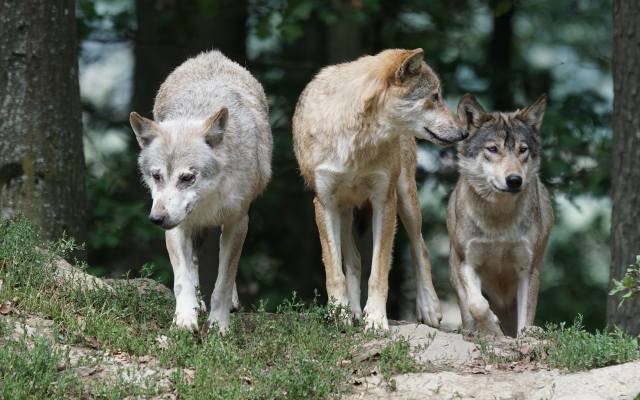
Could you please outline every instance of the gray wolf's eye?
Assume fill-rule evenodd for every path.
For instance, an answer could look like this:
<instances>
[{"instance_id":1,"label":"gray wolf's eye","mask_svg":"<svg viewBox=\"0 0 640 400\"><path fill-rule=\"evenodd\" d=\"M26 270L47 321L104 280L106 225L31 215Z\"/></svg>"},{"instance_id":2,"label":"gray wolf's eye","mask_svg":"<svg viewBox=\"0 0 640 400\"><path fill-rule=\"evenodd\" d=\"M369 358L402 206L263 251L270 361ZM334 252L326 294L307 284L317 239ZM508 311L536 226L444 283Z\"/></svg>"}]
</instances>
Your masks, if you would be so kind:
<instances>
[{"instance_id":1,"label":"gray wolf's eye","mask_svg":"<svg viewBox=\"0 0 640 400\"><path fill-rule=\"evenodd\" d=\"M187 174L181 174L179 177L180 182L185 183L193 183L195 180L195 174L185 173Z\"/></svg>"},{"instance_id":2,"label":"gray wolf's eye","mask_svg":"<svg viewBox=\"0 0 640 400\"><path fill-rule=\"evenodd\" d=\"M523 154L527 152L528 148L527 146L521 146L519 150L521 154Z\"/></svg>"},{"instance_id":3,"label":"gray wolf's eye","mask_svg":"<svg viewBox=\"0 0 640 400\"><path fill-rule=\"evenodd\" d=\"M498 150L497 146L490 146L486 147L486 150L492 153L497 153L498 151Z\"/></svg>"},{"instance_id":4,"label":"gray wolf's eye","mask_svg":"<svg viewBox=\"0 0 640 400\"><path fill-rule=\"evenodd\" d=\"M432 100L435 104L436 103L440 100L440 96L439 93L435 93L434 95L433 93Z\"/></svg>"}]
</instances>

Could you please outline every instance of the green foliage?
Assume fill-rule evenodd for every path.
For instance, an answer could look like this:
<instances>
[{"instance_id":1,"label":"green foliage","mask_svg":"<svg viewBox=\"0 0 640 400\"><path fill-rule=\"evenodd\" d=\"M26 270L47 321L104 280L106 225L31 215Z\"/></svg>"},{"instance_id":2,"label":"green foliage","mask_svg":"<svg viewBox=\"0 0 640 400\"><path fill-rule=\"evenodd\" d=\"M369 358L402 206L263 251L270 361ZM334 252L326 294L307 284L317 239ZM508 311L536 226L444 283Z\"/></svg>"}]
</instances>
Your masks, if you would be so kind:
<instances>
[{"instance_id":1,"label":"green foliage","mask_svg":"<svg viewBox=\"0 0 640 400\"><path fill-rule=\"evenodd\" d=\"M66 399L70 389L75 388L78 384L78 378L65 370L59 372L59 367L64 365L66 355L62 351L53 349L51 345L46 339L38 338L32 344L23 339L15 340L0 340L0 399Z\"/></svg>"},{"instance_id":2,"label":"green foliage","mask_svg":"<svg viewBox=\"0 0 640 400\"><path fill-rule=\"evenodd\" d=\"M571 326L567 326L563 323L558 325L554 324L549 324L539 336L543 343L537 350L538 356L544 360L550 367L567 369L571 371L584 370L619 364L640 358L640 346L637 338L631 336L616 327L612 332L600 331L593 333L586 332L582 324L582 319L580 315Z\"/></svg>"},{"instance_id":3,"label":"green foliage","mask_svg":"<svg viewBox=\"0 0 640 400\"><path fill-rule=\"evenodd\" d=\"M620 294L619 308L627 300L636 297L640 291L640 254L636 259L635 263L629 266L622 280L620 281L613 279L613 287L609 294L612 295Z\"/></svg>"}]
</instances>

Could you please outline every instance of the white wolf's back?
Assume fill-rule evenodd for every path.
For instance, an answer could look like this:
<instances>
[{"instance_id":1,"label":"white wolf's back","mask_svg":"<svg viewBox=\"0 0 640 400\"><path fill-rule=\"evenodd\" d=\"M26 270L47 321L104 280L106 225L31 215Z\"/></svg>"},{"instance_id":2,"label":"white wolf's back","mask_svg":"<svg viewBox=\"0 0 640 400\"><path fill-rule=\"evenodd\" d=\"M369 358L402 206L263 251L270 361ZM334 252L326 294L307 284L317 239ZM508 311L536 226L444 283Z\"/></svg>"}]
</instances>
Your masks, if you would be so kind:
<instances>
[{"instance_id":1,"label":"white wolf's back","mask_svg":"<svg viewBox=\"0 0 640 400\"><path fill-rule=\"evenodd\" d=\"M224 106L228 107L231 121L235 122L235 131L229 141L228 151L243 151L239 147L244 147L244 151L254 148L259 176L258 193L263 191L271 176L272 137L269 123L267 99L261 84L243 67L229 59L216 49L187 60L173 71L162 84L156 96L153 113L155 121L162 121L170 119L205 119Z\"/></svg>"}]
</instances>

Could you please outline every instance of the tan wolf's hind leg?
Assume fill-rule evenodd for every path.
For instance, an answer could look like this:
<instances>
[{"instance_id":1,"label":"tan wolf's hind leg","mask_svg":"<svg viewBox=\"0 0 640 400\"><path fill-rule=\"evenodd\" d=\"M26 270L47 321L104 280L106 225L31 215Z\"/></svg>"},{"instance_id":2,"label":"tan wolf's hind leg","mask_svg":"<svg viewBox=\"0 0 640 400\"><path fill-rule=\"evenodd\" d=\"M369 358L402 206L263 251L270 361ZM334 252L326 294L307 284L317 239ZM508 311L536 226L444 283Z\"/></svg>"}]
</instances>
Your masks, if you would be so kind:
<instances>
[{"instance_id":1,"label":"tan wolf's hind leg","mask_svg":"<svg viewBox=\"0 0 640 400\"><path fill-rule=\"evenodd\" d=\"M325 207L317 197L314 200L316 221L321 242L322 252L326 275L326 284L329 301L344 306L348 305L348 300L346 282L342 267L341 236L341 227L340 214L336 207Z\"/></svg>"},{"instance_id":2,"label":"tan wolf's hind leg","mask_svg":"<svg viewBox=\"0 0 640 400\"><path fill-rule=\"evenodd\" d=\"M397 205L396 190L391 190L386 199L378 199L372 200L372 222L373 244L372 263L371 272L368 284L368 297L364 312L366 316L366 325L368 329L375 328L388 329L388 322L386 312L386 305L388 294L388 282L391 263L391 255L395 233Z\"/></svg>"},{"instance_id":3,"label":"tan wolf's hind leg","mask_svg":"<svg viewBox=\"0 0 640 400\"><path fill-rule=\"evenodd\" d=\"M421 212L417 195L417 189L414 174L410 174L403 167L398 183L397 191L398 197L398 212L403 225L407 232L410 242L411 254L415 270L416 290L416 310L417 320L434 327L438 327L442 318L440 303L432 281L432 273L428 250L421 233Z\"/></svg>"},{"instance_id":4,"label":"tan wolf's hind leg","mask_svg":"<svg viewBox=\"0 0 640 400\"><path fill-rule=\"evenodd\" d=\"M346 275L346 282L349 301L350 306L353 317L357 319L361 319L362 311L360 301L361 265L361 258L354 239L353 232L353 207L345 207L341 212L341 238L343 262L344 266L344 271Z\"/></svg>"},{"instance_id":5,"label":"tan wolf's hind leg","mask_svg":"<svg viewBox=\"0 0 640 400\"><path fill-rule=\"evenodd\" d=\"M208 323L212 324L217 323L221 333L225 333L228 330L230 322L230 312L232 305L233 293L239 260L248 228L249 216L245 216L236 222L223 225L220 237L220 249L218 275L214 289L211 298L211 310Z\"/></svg>"}]
</instances>

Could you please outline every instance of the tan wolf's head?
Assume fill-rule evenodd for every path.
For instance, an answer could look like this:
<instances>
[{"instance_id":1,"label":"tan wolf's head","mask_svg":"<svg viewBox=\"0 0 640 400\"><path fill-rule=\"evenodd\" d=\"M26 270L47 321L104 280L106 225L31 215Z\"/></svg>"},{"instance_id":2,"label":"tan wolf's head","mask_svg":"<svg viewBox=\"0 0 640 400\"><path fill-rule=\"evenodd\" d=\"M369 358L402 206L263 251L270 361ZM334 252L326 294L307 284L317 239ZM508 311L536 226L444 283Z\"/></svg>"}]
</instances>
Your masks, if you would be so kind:
<instances>
[{"instance_id":1,"label":"tan wolf's head","mask_svg":"<svg viewBox=\"0 0 640 400\"><path fill-rule=\"evenodd\" d=\"M141 149L138 162L144 182L151 192L153 203L149 218L151 222L165 229L172 229L183 221L197 205L199 199L216 190L221 179L219 172L223 155L217 150L224 137L229 117L228 108L224 107L203 122L198 120L175 120L158 122L145 118L134 112L130 113L130 123Z\"/></svg>"},{"instance_id":2,"label":"tan wolf's head","mask_svg":"<svg viewBox=\"0 0 640 400\"><path fill-rule=\"evenodd\" d=\"M400 132L444 146L450 145L467 137L467 131L461 125L453 113L447 108L442 95L442 90L439 78L431 68L423 61L423 49L408 50L393 49L380 52L376 57L382 61L379 65L379 69L373 72L376 76L366 103L366 109L380 111L380 117Z\"/></svg>"},{"instance_id":3,"label":"tan wolf's head","mask_svg":"<svg viewBox=\"0 0 640 400\"><path fill-rule=\"evenodd\" d=\"M487 113L471 94L465 94L461 99L458 106L458 115L469 131L470 138L458 145L458 161L461 174L481 197L487 197L499 193L517 194L526 188L538 173L540 162L540 130L547 100L545 94L538 98L534 103L523 109L508 113L498 112Z\"/></svg>"}]
</instances>

